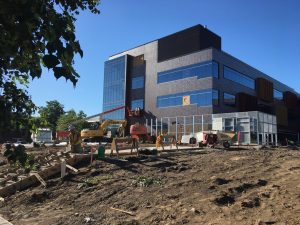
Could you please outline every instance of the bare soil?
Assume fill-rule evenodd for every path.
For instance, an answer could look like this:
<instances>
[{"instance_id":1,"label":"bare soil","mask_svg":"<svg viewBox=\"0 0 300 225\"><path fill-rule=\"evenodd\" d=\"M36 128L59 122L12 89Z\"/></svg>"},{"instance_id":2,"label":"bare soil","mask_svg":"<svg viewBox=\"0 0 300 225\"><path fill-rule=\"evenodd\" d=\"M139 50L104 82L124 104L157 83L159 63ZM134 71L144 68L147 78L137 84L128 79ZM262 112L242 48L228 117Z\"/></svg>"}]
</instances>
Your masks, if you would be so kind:
<instances>
[{"instance_id":1,"label":"bare soil","mask_svg":"<svg viewBox=\"0 0 300 225\"><path fill-rule=\"evenodd\" d=\"M47 181L48 188L36 187L17 193L0 203L0 214L14 224L30 225L37 224L116 224L120 225L155 224L251 224L259 225L268 224L300 224L300 150L275 149L275 150L213 151L209 150L205 152L197 151L186 151L162 153L158 156L129 157L119 160L111 158L96 161L90 166L81 167L78 174L70 174L63 180L56 178ZM127 212L122 212L110 208L112 207Z\"/></svg>"}]
</instances>

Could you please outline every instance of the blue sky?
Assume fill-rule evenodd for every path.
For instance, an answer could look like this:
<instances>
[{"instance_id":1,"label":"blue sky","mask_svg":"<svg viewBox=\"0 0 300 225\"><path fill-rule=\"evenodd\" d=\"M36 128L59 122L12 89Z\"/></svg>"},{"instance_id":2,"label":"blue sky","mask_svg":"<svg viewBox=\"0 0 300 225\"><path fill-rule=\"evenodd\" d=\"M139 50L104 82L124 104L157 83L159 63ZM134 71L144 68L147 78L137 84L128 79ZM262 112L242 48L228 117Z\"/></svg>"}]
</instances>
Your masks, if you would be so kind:
<instances>
[{"instance_id":1,"label":"blue sky","mask_svg":"<svg viewBox=\"0 0 300 225\"><path fill-rule=\"evenodd\" d=\"M222 49L226 52L295 89L300 93L300 74L299 70L300 62L300 0L249 0L245 1L237 0L140 0L102 0L100 7L101 12L98 16L85 12L78 16L76 24L76 36L80 41L84 54L84 58L76 57L75 68L81 77L75 89L71 82L67 82L63 79L56 80L52 73L45 70L41 78L33 80L30 84L28 91L36 105L43 106L50 100L57 100L65 106L65 110L73 109L77 111L82 110L89 115L95 114L102 111L102 103L104 62L111 55L136 46L198 24L206 25L211 30L222 37Z\"/></svg>"}]
</instances>

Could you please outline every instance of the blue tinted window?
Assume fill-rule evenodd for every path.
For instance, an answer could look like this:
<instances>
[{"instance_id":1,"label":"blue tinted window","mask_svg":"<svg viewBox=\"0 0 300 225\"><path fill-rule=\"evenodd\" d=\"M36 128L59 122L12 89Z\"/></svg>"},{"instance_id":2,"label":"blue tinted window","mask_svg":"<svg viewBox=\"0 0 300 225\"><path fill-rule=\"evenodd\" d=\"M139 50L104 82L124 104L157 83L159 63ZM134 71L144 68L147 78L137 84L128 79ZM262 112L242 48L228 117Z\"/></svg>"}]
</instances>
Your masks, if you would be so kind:
<instances>
[{"instance_id":1,"label":"blue tinted window","mask_svg":"<svg viewBox=\"0 0 300 225\"><path fill-rule=\"evenodd\" d=\"M213 61L211 62L196 64L191 65L178 68L171 70L160 72L158 74L158 78L157 83L162 83L177 80L186 78L195 77L195 75L198 79L208 77L213 77L211 76L218 78L218 63L217 63Z\"/></svg>"},{"instance_id":2,"label":"blue tinted window","mask_svg":"<svg viewBox=\"0 0 300 225\"><path fill-rule=\"evenodd\" d=\"M139 99L137 100L133 100L131 103L131 109L133 110L137 108L139 108L143 109L144 107L144 100L143 99Z\"/></svg>"},{"instance_id":3,"label":"blue tinted window","mask_svg":"<svg viewBox=\"0 0 300 225\"><path fill-rule=\"evenodd\" d=\"M217 78L219 77L219 64L213 61L212 64L213 68L212 66L212 75Z\"/></svg>"},{"instance_id":4,"label":"blue tinted window","mask_svg":"<svg viewBox=\"0 0 300 225\"><path fill-rule=\"evenodd\" d=\"M250 89L255 89L255 83L254 79L251 78L236 71L225 66L224 67L224 78L225 78L238 83L247 87L252 88Z\"/></svg>"},{"instance_id":5,"label":"blue tinted window","mask_svg":"<svg viewBox=\"0 0 300 225\"><path fill-rule=\"evenodd\" d=\"M183 96L190 96L190 103L191 105L196 104L200 107L201 106L210 106L214 104L218 105L219 101L219 92L216 90L202 90L200 91L196 90L198 91L193 91L168 95L160 96L157 97L157 107L160 108L172 107L183 106Z\"/></svg>"},{"instance_id":6,"label":"blue tinted window","mask_svg":"<svg viewBox=\"0 0 300 225\"><path fill-rule=\"evenodd\" d=\"M280 100L284 99L283 98L283 93L282 92L275 89L273 89L273 94L275 99Z\"/></svg>"},{"instance_id":7,"label":"blue tinted window","mask_svg":"<svg viewBox=\"0 0 300 225\"><path fill-rule=\"evenodd\" d=\"M143 88L144 86L144 76L140 76L138 77L132 78L132 89L134 89Z\"/></svg>"},{"instance_id":8,"label":"blue tinted window","mask_svg":"<svg viewBox=\"0 0 300 225\"><path fill-rule=\"evenodd\" d=\"M217 90L212 90L213 97L212 95L213 100L211 101L213 101L213 105L218 106L219 104L219 91Z\"/></svg>"},{"instance_id":9,"label":"blue tinted window","mask_svg":"<svg viewBox=\"0 0 300 225\"><path fill-rule=\"evenodd\" d=\"M118 58L110 60L105 62L104 67L104 80L103 101L103 111L105 111L119 107L125 105L125 83L126 55ZM110 113L104 116L105 119L124 119L125 111L126 110L122 109L117 111Z\"/></svg>"},{"instance_id":10,"label":"blue tinted window","mask_svg":"<svg viewBox=\"0 0 300 225\"><path fill-rule=\"evenodd\" d=\"M235 96L231 94L227 93L224 92L223 98L224 102L225 105L234 106L235 106Z\"/></svg>"}]
</instances>

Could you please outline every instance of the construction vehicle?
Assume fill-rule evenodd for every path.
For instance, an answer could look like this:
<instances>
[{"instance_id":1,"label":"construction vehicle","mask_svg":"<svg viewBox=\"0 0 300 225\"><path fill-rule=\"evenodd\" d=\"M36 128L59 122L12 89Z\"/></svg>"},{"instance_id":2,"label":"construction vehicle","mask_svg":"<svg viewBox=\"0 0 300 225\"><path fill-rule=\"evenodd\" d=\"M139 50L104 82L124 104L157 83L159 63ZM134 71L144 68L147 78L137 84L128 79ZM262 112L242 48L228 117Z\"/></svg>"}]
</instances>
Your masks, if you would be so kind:
<instances>
[{"instance_id":1,"label":"construction vehicle","mask_svg":"<svg viewBox=\"0 0 300 225\"><path fill-rule=\"evenodd\" d=\"M125 106L120 107L116 108L94 115L83 119L89 123L89 128L81 130L81 137L84 142L111 142L113 137L119 137L124 136L125 129L127 124L127 120L103 120L103 116L118 110L125 109L128 117L138 117L142 116L142 109L138 108L134 110L130 110L129 108ZM151 141L153 144L152 138L147 135L147 128L143 124L140 131L138 128L135 134L140 137L144 137L140 140L147 141ZM110 131L111 135L108 135L108 127L115 127ZM93 119L99 116L99 120L98 118L97 121L89 121L89 119ZM76 120L73 124L78 122ZM116 126L113 125L120 125ZM144 130L143 127L144 126Z\"/></svg>"},{"instance_id":2,"label":"construction vehicle","mask_svg":"<svg viewBox=\"0 0 300 225\"><path fill-rule=\"evenodd\" d=\"M125 128L127 124L127 120L112 120L108 119L103 121L103 120L102 116L121 109L125 108L125 106L123 106L103 112L102 113L91 116L85 119L95 118L95 117L99 116L99 120L97 121L88 121L89 125L90 125L88 129L83 129L81 132L81 138L86 142L101 142L101 141L105 142L109 142L111 141L113 136L122 136L124 133ZM119 125L116 130L115 134L110 137L106 136L108 131L107 128L112 125Z\"/></svg>"},{"instance_id":3,"label":"construction vehicle","mask_svg":"<svg viewBox=\"0 0 300 225\"><path fill-rule=\"evenodd\" d=\"M97 142L102 141L106 142L111 140L111 137L105 137L107 134L107 127L111 125L119 125L119 126L116 131L116 134L111 136L117 136L121 137L124 132L127 122L126 120L105 120L104 122L100 124L101 123L94 122L92 126L88 129L83 129L81 132L81 137L83 140L84 141L93 142Z\"/></svg>"},{"instance_id":4,"label":"construction vehicle","mask_svg":"<svg viewBox=\"0 0 300 225\"><path fill-rule=\"evenodd\" d=\"M140 142L144 143L147 142L151 143L155 143L155 136L151 136L147 133L147 129L145 125L143 124L136 123L130 126L130 133L131 137L136 139Z\"/></svg>"},{"instance_id":5,"label":"construction vehicle","mask_svg":"<svg viewBox=\"0 0 300 225\"><path fill-rule=\"evenodd\" d=\"M198 133L202 133L202 139L203 140L199 141L199 147L205 146L214 147L219 144L223 145L224 148L229 149L232 144L232 143L236 136L236 134L235 132L231 132L213 131L208 131L206 132L200 132ZM201 138L201 135L200 136Z\"/></svg>"}]
</instances>

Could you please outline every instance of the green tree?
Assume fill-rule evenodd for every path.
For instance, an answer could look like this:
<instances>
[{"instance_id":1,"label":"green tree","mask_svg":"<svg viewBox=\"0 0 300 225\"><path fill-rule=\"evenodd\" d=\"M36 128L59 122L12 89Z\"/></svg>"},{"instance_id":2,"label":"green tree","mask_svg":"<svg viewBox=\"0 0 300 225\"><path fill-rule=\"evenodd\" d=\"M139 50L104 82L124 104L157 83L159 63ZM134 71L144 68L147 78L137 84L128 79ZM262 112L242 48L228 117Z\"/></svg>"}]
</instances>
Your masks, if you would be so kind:
<instances>
[{"instance_id":1,"label":"green tree","mask_svg":"<svg viewBox=\"0 0 300 225\"><path fill-rule=\"evenodd\" d=\"M36 108L31 99L27 94L27 92L17 87L14 82L7 82L0 92L0 94L2 90L2 95L0 95L0 142L11 138L12 137L22 136L30 139L30 132L29 134L30 127L29 122L31 115L35 110Z\"/></svg>"},{"instance_id":2,"label":"green tree","mask_svg":"<svg viewBox=\"0 0 300 225\"><path fill-rule=\"evenodd\" d=\"M48 128L48 124L45 120L38 116L36 117L31 117L30 122L31 130L32 132L36 132L38 128Z\"/></svg>"},{"instance_id":3,"label":"green tree","mask_svg":"<svg viewBox=\"0 0 300 225\"><path fill-rule=\"evenodd\" d=\"M79 77L74 68L74 58L76 54L83 56L83 52L77 39L75 33L75 26L76 16L82 11L87 10L98 15L100 0L45 0L41 1L33 0L4 0L0 2L0 93L1 119L0 130L1 134L6 132L7 126L18 129L24 123L28 128L28 118L34 111L35 107L27 92L23 90L21 86L26 85L31 78L39 78L42 73L42 67L48 68L54 75L57 79L63 76L66 80L70 80L75 86ZM18 96L12 96L12 93L18 93ZM20 115L24 116L22 120Z\"/></svg>"},{"instance_id":4,"label":"green tree","mask_svg":"<svg viewBox=\"0 0 300 225\"><path fill-rule=\"evenodd\" d=\"M87 115L81 110L80 110L78 114L78 117L79 119L86 118Z\"/></svg>"},{"instance_id":5,"label":"green tree","mask_svg":"<svg viewBox=\"0 0 300 225\"><path fill-rule=\"evenodd\" d=\"M56 78L64 77L75 85L79 76L73 67L75 53L83 57L83 52L75 35L75 26L76 16L80 11L89 10L93 13L99 13L98 7L100 0L45 0L41 1L31 0L7 0L5 1L0 1L0 60L1 64L0 73L8 79L15 77L27 80L29 75L31 78L40 77L42 73L42 65L53 71Z\"/></svg>"},{"instance_id":6,"label":"green tree","mask_svg":"<svg viewBox=\"0 0 300 225\"><path fill-rule=\"evenodd\" d=\"M56 100L52 100L54 101L47 101L45 107L40 107L39 112L41 120L46 122L47 125L55 134L56 130L57 122L60 117L60 116L64 114L64 106Z\"/></svg>"},{"instance_id":7,"label":"green tree","mask_svg":"<svg viewBox=\"0 0 300 225\"><path fill-rule=\"evenodd\" d=\"M87 122L83 119L86 118L86 114L82 111L78 111L80 112L77 114L76 114L75 110L72 109L59 117L57 124L57 130L68 130L68 126L72 124L74 124L74 125L78 131L82 130L83 128L87 126Z\"/></svg>"}]
</instances>

